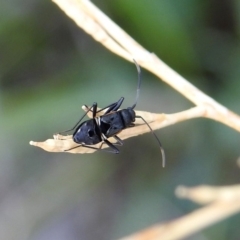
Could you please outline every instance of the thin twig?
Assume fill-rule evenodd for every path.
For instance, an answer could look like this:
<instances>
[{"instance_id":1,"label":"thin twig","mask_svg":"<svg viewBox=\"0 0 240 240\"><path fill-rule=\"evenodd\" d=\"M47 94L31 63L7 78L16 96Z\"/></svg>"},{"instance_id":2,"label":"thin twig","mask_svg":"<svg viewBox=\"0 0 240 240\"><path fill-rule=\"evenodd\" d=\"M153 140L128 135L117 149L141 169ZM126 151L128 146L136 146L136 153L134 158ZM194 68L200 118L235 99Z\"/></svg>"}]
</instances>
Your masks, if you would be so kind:
<instances>
[{"instance_id":1,"label":"thin twig","mask_svg":"<svg viewBox=\"0 0 240 240\"><path fill-rule=\"evenodd\" d=\"M134 58L140 65L160 78L196 105L197 106L185 111L173 114L156 114L145 112L136 111L136 114L145 118L153 130L168 126L183 121L199 117L206 117L220 122L240 132L240 117L205 94L190 83L168 66L156 56L146 50L88 0L53 0L60 8L82 28L96 40L98 41L111 51L129 61ZM191 189L184 187L179 187L176 192L179 197L186 198L202 204L210 203L210 204L183 217L165 224L160 224L147 229L122 239L123 240L135 240L156 239L167 240L180 239L204 228L240 211L240 189L239 185L227 187L215 187L203 186ZM75 146L71 135L67 136L55 135L54 139L50 139L44 142L30 142L31 145L41 147L47 151L62 152ZM118 135L124 139L148 132L149 128L137 120L134 128L127 129ZM88 153L93 152L96 150L80 147L67 151L73 153Z\"/></svg>"},{"instance_id":2,"label":"thin twig","mask_svg":"<svg viewBox=\"0 0 240 240\"><path fill-rule=\"evenodd\" d=\"M159 239L164 240L175 240L185 238L198 231L224 219L240 211L240 185L236 185L234 186L215 187L211 186L201 186L193 188L188 188L183 186L179 186L176 190L176 193L179 197L188 199L202 204L211 203L210 204L182 217L167 223L162 224L158 224L154 226L148 228L137 233L121 239L119 240L148 240L146 239L157 240Z\"/></svg>"},{"instance_id":3,"label":"thin twig","mask_svg":"<svg viewBox=\"0 0 240 240\"><path fill-rule=\"evenodd\" d=\"M167 65L155 55L149 52L145 49L133 39L102 12L92 3L88 0L53 0L60 8L82 28L95 39L98 41L111 51L131 62L134 57L138 63L138 64L151 72L160 78L188 99L198 106L202 106L205 108L204 115L198 117L206 117L220 122L240 132L240 117L223 106L210 97L205 94L190 83Z\"/></svg>"},{"instance_id":4,"label":"thin twig","mask_svg":"<svg viewBox=\"0 0 240 240\"><path fill-rule=\"evenodd\" d=\"M213 186L208 186L206 185L190 188L183 186L179 186L176 190L176 194L178 197L188 199L200 204L205 204L210 203L214 201L240 201L240 186L238 183L237 185L227 186L221 186L217 187Z\"/></svg>"},{"instance_id":5,"label":"thin twig","mask_svg":"<svg viewBox=\"0 0 240 240\"><path fill-rule=\"evenodd\" d=\"M182 217L168 223L155 225L130 236L119 239L120 240L160 240L158 239L165 240L173 240L182 239L187 237L194 233L226 218L233 214L235 214L240 211L240 200L236 201L217 201L209 205L195 211Z\"/></svg>"},{"instance_id":6,"label":"thin twig","mask_svg":"<svg viewBox=\"0 0 240 240\"><path fill-rule=\"evenodd\" d=\"M150 53L141 46L120 28L95 6L89 0L52 0L61 7L66 14L70 17L81 27L95 39L103 44L108 49L130 61L134 58L138 61L139 64L152 72L161 78L167 83L197 105L197 107L186 111L170 115L166 115L165 119L158 120L151 123L152 129L157 129L185 120L198 117L207 117L223 123L239 131L240 131L240 117L233 113L199 90L163 62L153 54ZM70 139L66 141L59 142L56 138L55 140L48 140L42 143L30 142L31 145L38 146L48 151L64 151L64 149L69 149L76 144ZM123 132L119 135L124 139L148 132L147 126L138 126ZM85 153L94 152L94 150L90 149L77 148L67 152L74 153ZM167 122L165 120L169 117Z\"/></svg>"}]
</instances>

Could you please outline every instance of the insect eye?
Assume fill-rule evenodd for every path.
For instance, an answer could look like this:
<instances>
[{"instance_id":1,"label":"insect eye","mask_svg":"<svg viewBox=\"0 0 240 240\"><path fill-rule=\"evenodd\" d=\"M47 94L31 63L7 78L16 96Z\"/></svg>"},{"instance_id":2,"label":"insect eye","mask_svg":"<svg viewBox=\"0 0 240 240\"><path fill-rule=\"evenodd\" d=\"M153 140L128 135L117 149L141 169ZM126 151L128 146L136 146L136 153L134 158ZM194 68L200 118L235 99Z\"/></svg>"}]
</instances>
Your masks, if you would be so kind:
<instances>
[{"instance_id":1,"label":"insect eye","mask_svg":"<svg viewBox=\"0 0 240 240\"><path fill-rule=\"evenodd\" d=\"M92 130L88 130L88 134L90 138L94 136L94 131Z\"/></svg>"}]
</instances>

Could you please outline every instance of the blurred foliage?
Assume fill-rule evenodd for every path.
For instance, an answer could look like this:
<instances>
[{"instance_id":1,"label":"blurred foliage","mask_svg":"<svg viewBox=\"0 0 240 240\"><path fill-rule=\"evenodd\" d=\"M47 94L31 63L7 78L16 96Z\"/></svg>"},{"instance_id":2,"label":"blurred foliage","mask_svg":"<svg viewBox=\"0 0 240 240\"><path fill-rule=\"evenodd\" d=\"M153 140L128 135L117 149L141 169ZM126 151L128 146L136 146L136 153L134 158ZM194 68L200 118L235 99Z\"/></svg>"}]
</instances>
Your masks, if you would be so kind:
<instances>
[{"instance_id":1,"label":"blurred foliage","mask_svg":"<svg viewBox=\"0 0 240 240\"><path fill-rule=\"evenodd\" d=\"M240 183L240 172L236 165L236 160L239 155L239 133L219 123L204 119L197 119L156 131L165 149L167 157L167 167L162 170L158 146L150 134L127 140L118 156L99 152L87 155L56 154L45 152L28 144L30 140L40 141L51 137L53 133L68 129L76 123L82 114L81 105L96 102L103 107L118 100L121 96L125 97L124 107L130 106L134 100L137 80L135 66L126 62L109 52L78 28L56 5L49 1L10 0L1 3L0 12L0 69L1 99L0 103L2 134L0 148L1 155L0 182L0 231L1 239L24 239L28 240L63 239L116 239L160 221L164 222L186 214L199 207L187 201L176 199L173 191L179 183L191 186L202 184L222 185ZM114 0L93 1L100 8L148 50L155 53L168 64L202 90L230 109L240 114L238 98L240 86L240 46L239 42L240 28L240 4L238 0L227 1L173 0ZM143 81L140 99L137 109L146 111L171 113L189 108L193 105L148 72L143 71ZM240 216L237 215L193 236L188 239L238 239L240 234L239 227Z\"/></svg>"}]
</instances>

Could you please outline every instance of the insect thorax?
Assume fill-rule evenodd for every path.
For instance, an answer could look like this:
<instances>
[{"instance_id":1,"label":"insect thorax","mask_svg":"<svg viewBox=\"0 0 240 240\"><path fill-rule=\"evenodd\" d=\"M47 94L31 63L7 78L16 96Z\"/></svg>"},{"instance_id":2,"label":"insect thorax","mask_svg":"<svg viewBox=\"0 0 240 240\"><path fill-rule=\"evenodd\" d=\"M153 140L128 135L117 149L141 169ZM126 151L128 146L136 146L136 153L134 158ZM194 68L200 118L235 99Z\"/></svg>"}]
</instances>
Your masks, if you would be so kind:
<instances>
[{"instance_id":1,"label":"insect thorax","mask_svg":"<svg viewBox=\"0 0 240 240\"><path fill-rule=\"evenodd\" d=\"M131 109L133 108L128 108L130 109L125 109L110 113L106 115L99 117L98 121L101 131L106 137L110 137L115 135L117 134L124 129L129 127L133 125L133 123L135 120L135 112Z\"/></svg>"}]
</instances>

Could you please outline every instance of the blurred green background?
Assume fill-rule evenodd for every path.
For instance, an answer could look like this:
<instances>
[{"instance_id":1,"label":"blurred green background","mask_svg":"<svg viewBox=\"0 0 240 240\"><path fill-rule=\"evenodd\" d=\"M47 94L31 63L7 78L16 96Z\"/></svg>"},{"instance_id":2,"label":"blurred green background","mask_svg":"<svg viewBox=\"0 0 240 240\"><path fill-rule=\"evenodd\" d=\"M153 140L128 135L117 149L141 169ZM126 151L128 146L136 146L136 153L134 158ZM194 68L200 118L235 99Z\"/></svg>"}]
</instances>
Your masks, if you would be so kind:
<instances>
[{"instance_id":1,"label":"blurred green background","mask_svg":"<svg viewBox=\"0 0 240 240\"><path fill-rule=\"evenodd\" d=\"M81 105L86 104L90 105L95 101L103 107L118 100L122 96L126 97L122 107L131 106L135 98L137 79L135 66L112 54L75 25L52 1L11 0L0 3L0 109L1 113L0 176L0 238L9 240L16 239L27 240L72 239L90 240L115 239L122 237L158 222L168 221L188 213L200 207L188 201L176 199L174 192L177 185L197 186L201 184L220 185L235 184L240 182L240 171L236 166L236 161L239 155L239 133L219 123L204 119L197 119L185 122L156 131L165 149L167 160L166 169L161 169L161 156L156 142L150 133L126 140L120 154L116 155L99 152L87 155L81 155L50 153L29 145L30 140L41 141L52 137L53 133L68 129L74 125L82 114ZM140 0L92 1L149 51L156 53L159 57L200 89L230 109L239 114L240 72L240 0L205 1L195 0ZM179 94L144 69L140 99L136 109L160 113L173 113L187 109L194 106ZM239 214L188 238L193 240L218 239L240 239L239 221Z\"/></svg>"}]
</instances>

